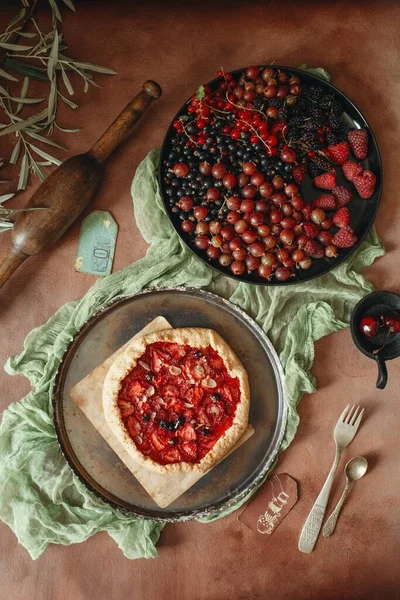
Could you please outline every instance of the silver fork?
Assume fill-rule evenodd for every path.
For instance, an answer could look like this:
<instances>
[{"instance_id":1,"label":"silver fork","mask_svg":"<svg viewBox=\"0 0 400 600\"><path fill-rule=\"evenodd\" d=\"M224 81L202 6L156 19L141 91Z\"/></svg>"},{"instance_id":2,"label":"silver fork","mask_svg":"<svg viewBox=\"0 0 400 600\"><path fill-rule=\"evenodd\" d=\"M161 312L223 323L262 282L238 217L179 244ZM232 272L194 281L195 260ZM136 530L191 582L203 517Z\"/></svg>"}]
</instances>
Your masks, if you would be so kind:
<instances>
[{"instance_id":1,"label":"silver fork","mask_svg":"<svg viewBox=\"0 0 400 600\"><path fill-rule=\"evenodd\" d=\"M312 552L318 536L326 509L335 473L337 468L343 451L352 441L356 434L363 415L364 409L348 405L339 418L334 431L334 439L336 447L336 455L332 466L324 485L311 510L303 527L299 540L298 549L306 554Z\"/></svg>"}]
</instances>

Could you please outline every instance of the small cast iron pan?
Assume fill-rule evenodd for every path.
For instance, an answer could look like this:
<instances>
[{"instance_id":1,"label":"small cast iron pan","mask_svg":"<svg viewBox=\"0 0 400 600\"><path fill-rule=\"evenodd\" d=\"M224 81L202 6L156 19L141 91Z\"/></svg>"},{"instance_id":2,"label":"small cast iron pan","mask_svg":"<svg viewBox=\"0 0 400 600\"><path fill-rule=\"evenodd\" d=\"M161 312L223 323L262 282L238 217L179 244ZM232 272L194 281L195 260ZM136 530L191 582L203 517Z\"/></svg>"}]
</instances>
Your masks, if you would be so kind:
<instances>
[{"instance_id":1,"label":"small cast iron pan","mask_svg":"<svg viewBox=\"0 0 400 600\"><path fill-rule=\"evenodd\" d=\"M377 317L379 319L381 315L397 313L400 314L400 295L393 292L385 291L377 291L369 294L359 301L353 310L351 317L351 331L354 343L362 353L376 361L378 366L378 376L376 387L380 389L384 389L387 383L388 375L385 361L394 359L400 356L400 334L390 333L388 338L386 328L381 328L376 336L372 338L368 338L360 331L359 326L360 320L365 316L369 315ZM387 338L387 344L380 351L374 354L374 350L378 349L385 343Z\"/></svg>"}]
</instances>

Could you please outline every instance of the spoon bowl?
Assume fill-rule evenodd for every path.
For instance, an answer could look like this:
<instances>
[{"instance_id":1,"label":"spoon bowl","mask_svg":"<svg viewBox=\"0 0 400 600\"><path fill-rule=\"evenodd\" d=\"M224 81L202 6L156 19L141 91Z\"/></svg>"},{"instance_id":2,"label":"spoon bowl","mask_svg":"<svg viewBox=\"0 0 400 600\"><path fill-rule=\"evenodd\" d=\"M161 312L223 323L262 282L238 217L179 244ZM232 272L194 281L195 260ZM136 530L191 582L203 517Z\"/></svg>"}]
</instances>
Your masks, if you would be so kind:
<instances>
[{"instance_id":1,"label":"spoon bowl","mask_svg":"<svg viewBox=\"0 0 400 600\"><path fill-rule=\"evenodd\" d=\"M351 482L355 481L361 478L366 473L368 466L368 462L366 458L361 456L357 456L348 461L345 467L345 472L347 479Z\"/></svg>"}]
</instances>

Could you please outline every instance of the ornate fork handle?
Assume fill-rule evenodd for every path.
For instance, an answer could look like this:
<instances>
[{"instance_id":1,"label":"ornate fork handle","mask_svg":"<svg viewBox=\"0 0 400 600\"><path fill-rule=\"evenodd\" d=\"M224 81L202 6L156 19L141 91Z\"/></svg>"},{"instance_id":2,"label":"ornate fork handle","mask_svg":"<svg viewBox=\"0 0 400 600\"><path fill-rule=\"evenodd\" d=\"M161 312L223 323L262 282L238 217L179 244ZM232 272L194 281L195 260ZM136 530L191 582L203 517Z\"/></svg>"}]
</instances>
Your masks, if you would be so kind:
<instances>
[{"instance_id":1,"label":"ornate fork handle","mask_svg":"<svg viewBox=\"0 0 400 600\"><path fill-rule=\"evenodd\" d=\"M335 508L330 516L327 520L323 528L322 534L326 538L332 535L335 529L338 517L341 509L350 489L350 483L351 482L347 481L345 487L341 496Z\"/></svg>"},{"instance_id":2,"label":"ornate fork handle","mask_svg":"<svg viewBox=\"0 0 400 600\"><path fill-rule=\"evenodd\" d=\"M313 549L315 544L320 530L327 505L331 488L336 470L339 463L342 451L337 448L335 458L324 485L311 510L303 527L299 540L298 549L303 552L310 553Z\"/></svg>"}]
</instances>

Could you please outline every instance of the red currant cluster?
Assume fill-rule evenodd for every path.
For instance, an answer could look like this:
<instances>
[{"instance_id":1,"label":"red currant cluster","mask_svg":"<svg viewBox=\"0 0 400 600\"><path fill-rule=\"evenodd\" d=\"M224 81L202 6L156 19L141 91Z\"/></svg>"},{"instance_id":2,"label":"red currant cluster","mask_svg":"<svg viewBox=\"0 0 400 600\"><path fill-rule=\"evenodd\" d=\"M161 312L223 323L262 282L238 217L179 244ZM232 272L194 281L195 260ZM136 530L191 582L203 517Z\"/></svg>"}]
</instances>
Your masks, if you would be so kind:
<instances>
[{"instance_id":1,"label":"red currant cluster","mask_svg":"<svg viewBox=\"0 0 400 600\"><path fill-rule=\"evenodd\" d=\"M230 72L225 74L221 69L217 73L222 79L218 86L218 90L213 93L208 85L202 86L200 98L198 93L193 95L188 106L188 114L196 116L194 122L197 128L196 135L188 135L187 146L197 147L205 145L206 139L204 129L207 124L214 123L215 117L231 115L230 122L225 124L222 128L221 133L235 140L239 140L242 132L249 132L249 140L251 144L263 143L265 147L267 156L276 156L279 139L287 126L286 121L277 121L269 126L268 118L275 120L278 115L278 108L270 105L265 113L254 106L253 101L260 96L267 99L277 98L284 101L288 105L294 104L296 97L301 94L300 79L294 76L290 77L284 72L275 73L272 68L266 68L260 73L259 67L249 67L242 78L237 83ZM184 119L178 119L173 122L174 129L180 134L187 133ZM290 148L286 148L292 159L290 163L296 161L295 153Z\"/></svg>"},{"instance_id":2,"label":"red currant cluster","mask_svg":"<svg viewBox=\"0 0 400 600\"><path fill-rule=\"evenodd\" d=\"M309 269L315 259L337 257L338 248L352 246L357 239L349 225L350 215L346 206L352 195L344 188L336 185L334 165L325 141L332 131L325 114L316 112L314 105L321 88L306 88L297 76L272 68L250 67L236 79L230 73L218 72L220 79L216 88L204 85L189 100L186 113L172 123L177 134L172 138L172 149L165 161L164 182L172 213L179 215L182 231L190 235L195 247L236 275L253 272L264 279L288 280L299 269ZM300 185L305 177L310 159L315 173L314 184L328 191L312 202L304 201ZM321 100L333 107L332 98ZM325 213L337 210L331 217ZM336 226L340 231L329 231Z\"/></svg>"}]
</instances>

